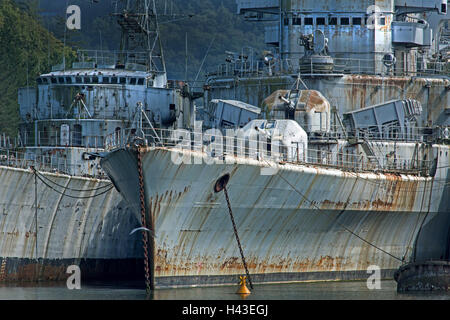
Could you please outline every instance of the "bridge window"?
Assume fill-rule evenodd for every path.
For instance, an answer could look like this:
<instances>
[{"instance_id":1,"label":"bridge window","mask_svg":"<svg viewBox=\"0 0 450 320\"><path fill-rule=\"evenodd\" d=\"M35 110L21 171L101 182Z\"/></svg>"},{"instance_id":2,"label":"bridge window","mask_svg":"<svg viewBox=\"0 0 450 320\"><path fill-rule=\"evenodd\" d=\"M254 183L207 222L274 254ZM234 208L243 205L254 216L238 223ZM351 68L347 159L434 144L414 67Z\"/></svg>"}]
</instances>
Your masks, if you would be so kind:
<instances>
[{"instance_id":1,"label":"bridge window","mask_svg":"<svg viewBox=\"0 0 450 320\"><path fill-rule=\"evenodd\" d=\"M134 78L130 78L130 85L136 85L136 80L138 79Z\"/></svg>"},{"instance_id":2,"label":"bridge window","mask_svg":"<svg viewBox=\"0 0 450 320\"><path fill-rule=\"evenodd\" d=\"M89 77L85 77L85 83L90 84L88 83L92 83L91 78Z\"/></svg>"},{"instance_id":3,"label":"bridge window","mask_svg":"<svg viewBox=\"0 0 450 320\"><path fill-rule=\"evenodd\" d=\"M94 76L92 79L94 84L100 83L99 82L99 80L97 76Z\"/></svg>"},{"instance_id":4,"label":"bridge window","mask_svg":"<svg viewBox=\"0 0 450 320\"><path fill-rule=\"evenodd\" d=\"M39 83L39 85L42 84L42 79L41 78L37 78L36 80L38 85Z\"/></svg>"},{"instance_id":5,"label":"bridge window","mask_svg":"<svg viewBox=\"0 0 450 320\"><path fill-rule=\"evenodd\" d=\"M109 84L110 82L110 77L103 77L102 82L105 83Z\"/></svg>"},{"instance_id":6,"label":"bridge window","mask_svg":"<svg viewBox=\"0 0 450 320\"><path fill-rule=\"evenodd\" d=\"M379 25L383 26L386 25L386 18L385 17L381 17L379 20Z\"/></svg>"},{"instance_id":7,"label":"bridge window","mask_svg":"<svg viewBox=\"0 0 450 320\"><path fill-rule=\"evenodd\" d=\"M328 25L335 25L339 24L337 22L337 17L330 17L328 23Z\"/></svg>"},{"instance_id":8,"label":"bridge window","mask_svg":"<svg viewBox=\"0 0 450 320\"><path fill-rule=\"evenodd\" d=\"M284 25L289 25L289 21L290 19L286 17L284 19Z\"/></svg>"},{"instance_id":9,"label":"bridge window","mask_svg":"<svg viewBox=\"0 0 450 320\"><path fill-rule=\"evenodd\" d=\"M77 77L75 78L76 82L77 83L83 83L82 77Z\"/></svg>"},{"instance_id":10,"label":"bridge window","mask_svg":"<svg viewBox=\"0 0 450 320\"><path fill-rule=\"evenodd\" d=\"M51 78L51 83L54 84L58 83L57 82L57 79L54 77Z\"/></svg>"},{"instance_id":11,"label":"bridge window","mask_svg":"<svg viewBox=\"0 0 450 320\"><path fill-rule=\"evenodd\" d=\"M58 77L58 83L61 84L65 84L65 81L64 77Z\"/></svg>"},{"instance_id":12,"label":"bridge window","mask_svg":"<svg viewBox=\"0 0 450 320\"><path fill-rule=\"evenodd\" d=\"M138 81L138 85L144 85L144 78L139 78Z\"/></svg>"},{"instance_id":13,"label":"bridge window","mask_svg":"<svg viewBox=\"0 0 450 320\"><path fill-rule=\"evenodd\" d=\"M350 25L350 19L347 17L342 17L340 20L340 24L343 25Z\"/></svg>"},{"instance_id":14,"label":"bridge window","mask_svg":"<svg viewBox=\"0 0 450 320\"><path fill-rule=\"evenodd\" d=\"M319 25L325 25L325 18L323 17L319 17L317 18L316 19L316 24Z\"/></svg>"},{"instance_id":15,"label":"bridge window","mask_svg":"<svg viewBox=\"0 0 450 320\"><path fill-rule=\"evenodd\" d=\"M126 78L124 77L120 77L120 84L126 84Z\"/></svg>"},{"instance_id":16,"label":"bridge window","mask_svg":"<svg viewBox=\"0 0 450 320\"><path fill-rule=\"evenodd\" d=\"M292 24L295 25L299 25L303 24L301 22L301 17L294 17L292 21Z\"/></svg>"},{"instance_id":17,"label":"bridge window","mask_svg":"<svg viewBox=\"0 0 450 320\"><path fill-rule=\"evenodd\" d=\"M309 17L305 18L305 25L313 25L313 18Z\"/></svg>"},{"instance_id":18,"label":"bridge window","mask_svg":"<svg viewBox=\"0 0 450 320\"><path fill-rule=\"evenodd\" d=\"M111 82L113 84L117 84L118 80L118 78L116 77L112 77Z\"/></svg>"},{"instance_id":19,"label":"bridge window","mask_svg":"<svg viewBox=\"0 0 450 320\"><path fill-rule=\"evenodd\" d=\"M68 84L72 84L72 78L70 77L66 77L66 83Z\"/></svg>"},{"instance_id":20,"label":"bridge window","mask_svg":"<svg viewBox=\"0 0 450 320\"><path fill-rule=\"evenodd\" d=\"M352 23L354 26L359 25L363 24L362 23L362 18L358 17L356 17L352 19Z\"/></svg>"}]
</instances>

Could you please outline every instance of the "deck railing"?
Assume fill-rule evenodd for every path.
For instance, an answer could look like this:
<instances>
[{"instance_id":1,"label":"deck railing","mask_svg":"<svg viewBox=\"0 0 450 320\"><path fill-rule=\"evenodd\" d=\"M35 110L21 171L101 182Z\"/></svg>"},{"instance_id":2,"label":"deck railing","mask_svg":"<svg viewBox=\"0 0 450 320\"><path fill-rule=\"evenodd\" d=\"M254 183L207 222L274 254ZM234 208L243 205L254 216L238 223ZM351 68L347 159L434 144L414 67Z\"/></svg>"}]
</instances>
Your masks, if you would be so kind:
<instances>
[{"instance_id":1,"label":"deck railing","mask_svg":"<svg viewBox=\"0 0 450 320\"><path fill-rule=\"evenodd\" d=\"M364 171L384 171L427 175L433 165L434 161L407 158L403 158L389 154L383 156L359 154L356 147L347 147L344 152L327 150L316 147L309 149L304 141L287 145L279 143L275 138L272 143L265 135L245 136L240 132L224 136L219 130L212 129L205 132L194 132L186 130L176 130L145 128L140 131L133 129L133 131L127 130L107 136L105 140L105 150L110 151L143 142L150 146L158 146L181 151L193 151L201 155L206 164L219 161L233 161L233 158L257 160L263 163L268 162L287 163L328 167L357 172ZM188 164L193 160L189 155L177 160ZM135 139L137 135L141 135L139 139Z\"/></svg>"}]
</instances>

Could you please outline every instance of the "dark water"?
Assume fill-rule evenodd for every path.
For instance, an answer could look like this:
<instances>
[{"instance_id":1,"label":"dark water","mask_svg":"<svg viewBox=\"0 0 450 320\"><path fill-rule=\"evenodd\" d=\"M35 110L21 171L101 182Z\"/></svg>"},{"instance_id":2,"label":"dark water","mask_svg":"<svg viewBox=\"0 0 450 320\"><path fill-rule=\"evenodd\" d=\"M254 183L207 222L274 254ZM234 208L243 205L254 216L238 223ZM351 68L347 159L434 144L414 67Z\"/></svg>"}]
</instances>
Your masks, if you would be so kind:
<instances>
[{"instance_id":1,"label":"dark water","mask_svg":"<svg viewBox=\"0 0 450 320\"><path fill-rule=\"evenodd\" d=\"M266 284L254 285L254 290L245 299L236 294L238 286L225 286L190 288L159 289L148 295L140 283L98 284L81 285L81 289L68 290L65 283L31 285L33 284L11 285L0 285L0 300L238 300L242 301L261 300L450 300L450 293L440 292L415 293L401 294L396 292L396 281L386 280L381 282L381 289L369 290L365 281L327 282L280 284Z\"/></svg>"}]
</instances>

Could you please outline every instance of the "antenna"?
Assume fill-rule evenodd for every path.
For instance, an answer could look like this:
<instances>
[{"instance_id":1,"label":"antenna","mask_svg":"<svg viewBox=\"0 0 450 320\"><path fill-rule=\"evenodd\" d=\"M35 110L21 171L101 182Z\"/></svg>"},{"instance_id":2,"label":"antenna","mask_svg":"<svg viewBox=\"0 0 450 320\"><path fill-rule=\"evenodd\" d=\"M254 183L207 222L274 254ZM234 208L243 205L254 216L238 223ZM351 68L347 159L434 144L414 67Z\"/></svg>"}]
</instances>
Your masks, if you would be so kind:
<instances>
[{"instance_id":1,"label":"antenna","mask_svg":"<svg viewBox=\"0 0 450 320\"><path fill-rule=\"evenodd\" d=\"M112 14L117 18L117 21L122 30L121 42L120 49L121 53L119 58L121 63L125 64L129 63L144 64L149 72L161 73L165 73L166 69L163 54L157 16L155 0L116 0L116 12Z\"/></svg>"},{"instance_id":2,"label":"antenna","mask_svg":"<svg viewBox=\"0 0 450 320\"><path fill-rule=\"evenodd\" d=\"M66 39L67 27L67 23L64 23L64 34L63 49L62 53L63 57L62 56L63 69L65 73L66 67L65 55ZM68 6L68 0L66 0L66 9Z\"/></svg>"},{"instance_id":3,"label":"antenna","mask_svg":"<svg viewBox=\"0 0 450 320\"><path fill-rule=\"evenodd\" d=\"M211 41L209 46L203 59L197 74L194 80L194 85L193 83L194 87L196 83L202 69L205 61L213 44L214 40L215 42L216 35L214 35L213 39Z\"/></svg>"},{"instance_id":4,"label":"antenna","mask_svg":"<svg viewBox=\"0 0 450 320\"><path fill-rule=\"evenodd\" d=\"M314 33L314 53L319 54L324 50L326 44L325 41L325 36L323 32L321 30L317 29L316 29Z\"/></svg>"}]
</instances>

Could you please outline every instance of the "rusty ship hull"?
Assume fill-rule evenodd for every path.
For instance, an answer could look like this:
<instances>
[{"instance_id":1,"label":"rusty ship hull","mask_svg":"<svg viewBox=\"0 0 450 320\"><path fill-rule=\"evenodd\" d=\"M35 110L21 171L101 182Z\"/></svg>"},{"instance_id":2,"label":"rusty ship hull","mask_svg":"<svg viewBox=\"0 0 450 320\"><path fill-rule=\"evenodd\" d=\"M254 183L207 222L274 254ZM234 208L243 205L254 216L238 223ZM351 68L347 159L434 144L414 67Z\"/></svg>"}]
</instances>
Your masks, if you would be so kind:
<instances>
[{"instance_id":1,"label":"rusty ship hull","mask_svg":"<svg viewBox=\"0 0 450 320\"><path fill-rule=\"evenodd\" d=\"M37 178L35 186L35 175L32 170L0 165L0 258L1 262L0 275L1 282L41 281L65 281L70 275L66 273L68 265L76 265L80 267L82 280L119 280L142 276L142 248L136 234L130 235L130 231L138 225L129 207L116 190L105 188L98 191L91 191L109 185L111 181L54 173L40 172L41 180ZM74 199L73 195L86 197L86 199ZM88 191L73 193L73 189ZM54 190L45 185L42 181L46 181ZM60 188L48 181L56 183L65 188ZM35 205L35 196L37 190L37 209ZM107 191L98 196L91 197L103 191Z\"/></svg>"},{"instance_id":2,"label":"rusty ship hull","mask_svg":"<svg viewBox=\"0 0 450 320\"><path fill-rule=\"evenodd\" d=\"M379 267L383 277L392 279L395 271L406 261L413 260L448 259L449 251L448 241L450 220L449 211L449 162L447 146L440 146L447 156L440 158L437 172L433 178L397 174L359 173L332 168L308 165L271 163L279 172L270 176L261 175L260 169L269 164L258 160L233 158L231 164L216 161L212 164L174 164L171 160L174 153L182 153L200 163L205 154L199 152L161 147L147 147L141 152L147 224L152 231L150 250L151 272L156 287L210 285L233 283L245 272L234 237L224 193L214 193L213 188L218 178L229 172L228 192L242 247L253 282L273 282L368 279L367 267L374 265ZM139 178L136 151L132 148L121 148L110 152L102 161L102 165L119 191L130 203L139 219Z\"/></svg>"}]
</instances>

